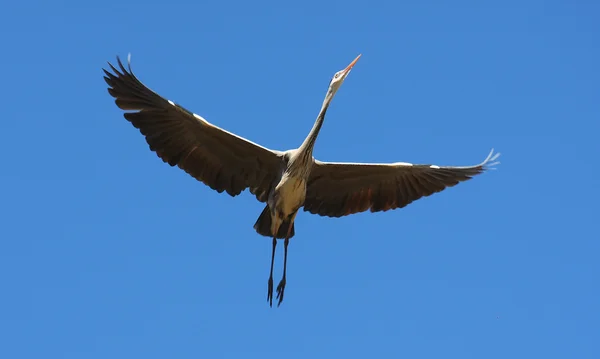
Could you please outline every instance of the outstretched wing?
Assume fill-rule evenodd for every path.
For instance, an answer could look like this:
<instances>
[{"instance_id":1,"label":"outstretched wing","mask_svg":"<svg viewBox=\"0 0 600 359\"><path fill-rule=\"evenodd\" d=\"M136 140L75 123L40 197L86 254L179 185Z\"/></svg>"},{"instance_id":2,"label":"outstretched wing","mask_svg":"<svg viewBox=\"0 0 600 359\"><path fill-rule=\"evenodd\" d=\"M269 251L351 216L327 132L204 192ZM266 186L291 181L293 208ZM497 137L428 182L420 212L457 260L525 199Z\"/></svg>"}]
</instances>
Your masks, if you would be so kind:
<instances>
[{"instance_id":1,"label":"outstretched wing","mask_svg":"<svg viewBox=\"0 0 600 359\"><path fill-rule=\"evenodd\" d=\"M343 163L329 163L315 160L307 185L307 192L303 210L315 214L332 217L339 217L369 210L373 212L384 211L403 207L418 199L444 190L483 172L488 168L499 163L494 161L499 157L500 153L494 154L492 150L484 162L474 166L462 167L447 167L432 165L415 165L408 163L378 164Z\"/></svg>"},{"instance_id":2,"label":"outstretched wing","mask_svg":"<svg viewBox=\"0 0 600 359\"><path fill-rule=\"evenodd\" d=\"M283 152L268 149L215 126L208 122L200 116L160 96L141 83L133 73L128 59L128 69L124 68L121 60L117 57L119 70L109 63L112 73L104 69L109 94L115 98L116 105L123 110L133 110L137 112L125 112L124 117L144 135L149 146L162 160L172 166L176 165L192 176L220 193L224 191L235 197L247 188L262 202L266 202L270 186L281 169Z\"/></svg>"}]
</instances>

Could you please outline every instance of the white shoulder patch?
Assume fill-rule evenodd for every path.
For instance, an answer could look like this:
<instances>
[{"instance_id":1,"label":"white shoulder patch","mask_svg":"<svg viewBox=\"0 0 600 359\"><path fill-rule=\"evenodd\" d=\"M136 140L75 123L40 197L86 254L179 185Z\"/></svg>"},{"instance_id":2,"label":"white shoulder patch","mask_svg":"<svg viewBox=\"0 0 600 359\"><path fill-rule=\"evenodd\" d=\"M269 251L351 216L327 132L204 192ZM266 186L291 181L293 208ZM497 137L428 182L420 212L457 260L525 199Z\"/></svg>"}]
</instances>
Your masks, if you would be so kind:
<instances>
[{"instance_id":1,"label":"white shoulder patch","mask_svg":"<svg viewBox=\"0 0 600 359\"><path fill-rule=\"evenodd\" d=\"M173 101L169 100L167 100L169 104L172 104L170 105L175 106L175 103Z\"/></svg>"},{"instance_id":2,"label":"white shoulder patch","mask_svg":"<svg viewBox=\"0 0 600 359\"><path fill-rule=\"evenodd\" d=\"M430 165L430 168L435 169L440 169L440 167L436 165Z\"/></svg>"},{"instance_id":3,"label":"white shoulder patch","mask_svg":"<svg viewBox=\"0 0 600 359\"><path fill-rule=\"evenodd\" d=\"M197 119L205 123L208 123L204 118L199 115L195 113L193 113L193 116Z\"/></svg>"}]
</instances>

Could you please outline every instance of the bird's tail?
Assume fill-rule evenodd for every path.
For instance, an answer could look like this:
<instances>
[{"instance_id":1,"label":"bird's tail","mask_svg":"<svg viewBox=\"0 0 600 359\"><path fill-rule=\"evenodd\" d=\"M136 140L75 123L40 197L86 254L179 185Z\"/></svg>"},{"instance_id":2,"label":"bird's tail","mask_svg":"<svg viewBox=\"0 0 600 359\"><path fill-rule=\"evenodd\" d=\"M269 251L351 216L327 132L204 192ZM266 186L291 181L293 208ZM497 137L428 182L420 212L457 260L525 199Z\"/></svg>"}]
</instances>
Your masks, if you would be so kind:
<instances>
[{"instance_id":1,"label":"bird's tail","mask_svg":"<svg viewBox=\"0 0 600 359\"><path fill-rule=\"evenodd\" d=\"M271 230L271 224L272 222L271 213L268 205L266 205L260 216L258 218L254 226L254 228L258 234L268 237L273 238L273 234ZM283 239L287 236L288 229L291 224L291 229L289 238L291 238L295 235L294 223L289 220L284 220L280 227L278 231L277 238Z\"/></svg>"}]
</instances>

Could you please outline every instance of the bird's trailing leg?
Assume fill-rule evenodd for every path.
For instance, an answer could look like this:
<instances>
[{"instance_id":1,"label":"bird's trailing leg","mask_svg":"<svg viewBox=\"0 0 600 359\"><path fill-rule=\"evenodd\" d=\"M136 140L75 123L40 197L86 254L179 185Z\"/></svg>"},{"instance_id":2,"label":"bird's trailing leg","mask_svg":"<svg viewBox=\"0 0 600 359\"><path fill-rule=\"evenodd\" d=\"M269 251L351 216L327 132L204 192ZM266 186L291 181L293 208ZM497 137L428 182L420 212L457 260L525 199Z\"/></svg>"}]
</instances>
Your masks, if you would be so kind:
<instances>
[{"instance_id":1,"label":"bird's trailing leg","mask_svg":"<svg viewBox=\"0 0 600 359\"><path fill-rule=\"evenodd\" d=\"M267 300L268 300L271 307L272 307L273 297L273 277L274 259L277 242L277 239L275 235L273 239L272 250L272 254L270 270L270 276L268 282L268 293Z\"/></svg>"},{"instance_id":2,"label":"bird's trailing leg","mask_svg":"<svg viewBox=\"0 0 600 359\"><path fill-rule=\"evenodd\" d=\"M297 212L291 216L290 223L288 229L284 242L284 262L283 275L281 280L277 287L277 291L278 307L279 307L283 300L284 296L284 292L286 284L287 257L289 241L289 237L291 233L291 229Z\"/></svg>"},{"instance_id":3,"label":"bird's trailing leg","mask_svg":"<svg viewBox=\"0 0 600 359\"><path fill-rule=\"evenodd\" d=\"M283 300L285 287L286 283L286 279L287 257L287 252L289 242L289 238L286 237L284 241L284 266L282 279L278 285L277 290L278 307L279 307Z\"/></svg>"}]
</instances>

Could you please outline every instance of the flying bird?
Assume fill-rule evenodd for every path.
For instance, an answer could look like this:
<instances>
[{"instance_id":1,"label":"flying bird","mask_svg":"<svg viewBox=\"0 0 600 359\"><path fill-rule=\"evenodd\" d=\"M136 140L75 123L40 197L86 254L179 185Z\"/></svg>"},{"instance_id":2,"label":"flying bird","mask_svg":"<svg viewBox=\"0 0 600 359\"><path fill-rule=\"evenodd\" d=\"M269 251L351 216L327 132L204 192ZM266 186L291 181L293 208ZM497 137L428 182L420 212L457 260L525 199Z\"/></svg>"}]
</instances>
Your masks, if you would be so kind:
<instances>
[{"instance_id":1,"label":"flying bird","mask_svg":"<svg viewBox=\"0 0 600 359\"><path fill-rule=\"evenodd\" d=\"M133 73L129 54L127 70L117 56L118 69L108 62L112 73L104 69L104 79L109 86L108 91L119 108L125 111L124 116L145 137L150 149L171 166L177 166L199 181L220 193L225 192L235 197L246 189L266 205L253 227L259 235L272 238L272 250L267 299L271 308L273 303L273 268L277 239L284 239L284 262L282 278L277 287L278 307L283 300L286 283L287 254L289 241L295 234L294 222L299 209L322 216L339 217L366 211L376 212L402 208L414 201L465 181L499 163L494 161L500 156L492 150L485 160L478 165L458 167L404 163L339 163L318 161L313 156L313 148L331 101L359 59L360 54L346 67L333 75L314 125L306 138L298 148L284 151L272 150L211 124L201 116L157 94L143 84Z\"/></svg>"}]
</instances>

